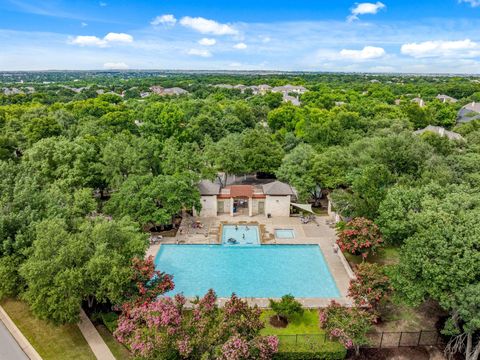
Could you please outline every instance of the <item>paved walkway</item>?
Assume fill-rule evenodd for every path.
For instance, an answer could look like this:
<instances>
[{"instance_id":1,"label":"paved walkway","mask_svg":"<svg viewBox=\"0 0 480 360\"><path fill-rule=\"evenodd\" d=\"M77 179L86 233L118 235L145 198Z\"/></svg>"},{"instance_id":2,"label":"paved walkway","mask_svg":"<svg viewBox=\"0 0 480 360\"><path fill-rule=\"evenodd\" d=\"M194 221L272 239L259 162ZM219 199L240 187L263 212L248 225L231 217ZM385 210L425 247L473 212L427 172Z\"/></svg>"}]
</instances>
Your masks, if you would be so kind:
<instances>
[{"instance_id":1,"label":"paved walkway","mask_svg":"<svg viewBox=\"0 0 480 360\"><path fill-rule=\"evenodd\" d=\"M40 356L14 323L2 307L0 305L0 360L43 360Z\"/></svg>"},{"instance_id":2,"label":"paved walkway","mask_svg":"<svg viewBox=\"0 0 480 360\"><path fill-rule=\"evenodd\" d=\"M0 323L0 359L5 360L27 360L29 359L18 344L10 333L5 326L1 320Z\"/></svg>"},{"instance_id":3,"label":"paved walkway","mask_svg":"<svg viewBox=\"0 0 480 360\"><path fill-rule=\"evenodd\" d=\"M116 360L112 353L90 320L82 309L80 315L80 321L78 325L79 328L90 347L98 360Z\"/></svg>"}]
</instances>

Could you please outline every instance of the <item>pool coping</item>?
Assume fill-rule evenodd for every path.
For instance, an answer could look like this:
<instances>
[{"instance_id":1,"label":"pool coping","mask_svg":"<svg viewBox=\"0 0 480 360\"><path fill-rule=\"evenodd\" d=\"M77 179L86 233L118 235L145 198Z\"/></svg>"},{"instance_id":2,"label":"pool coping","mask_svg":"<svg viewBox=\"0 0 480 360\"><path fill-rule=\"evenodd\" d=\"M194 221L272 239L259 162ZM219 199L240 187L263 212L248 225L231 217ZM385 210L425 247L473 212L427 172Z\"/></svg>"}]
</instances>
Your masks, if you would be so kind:
<instances>
[{"instance_id":1,"label":"pool coping","mask_svg":"<svg viewBox=\"0 0 480 360\"><path fill-rule=\"evenodd\" d=\"M351 307L354 305L353 300L347 296L343 296L336 277L332 271L330 264L327 260L320 244L297 243L287 244L261 244L260 246L266 245L289 246L318 246L330 274L340 295L339 297L329 297L321 298L300 297L296 297L303 307L308 309L323 308L328 306L333 301L347 307ZM269 301L270 299L278 301L282 298L240 297L244 300L251 306L257 306L262 309L270 309ZM339 251L337 254L348 275L350 279L355 278L354 274L343 254ZM215 244L178 244L172 243L170 244L160 244L153 257L155 261L160 252L161 246L164 245L192 246L203 246L207 245L212 246L221 246L221 243ZM223 307L230 298L224 297L218 297L216 303L219 307ZM198 297L186 297L187 300L186 307L191 309ZM352 274L353 277L349 276Z\"/></svg>"}]
</instances>

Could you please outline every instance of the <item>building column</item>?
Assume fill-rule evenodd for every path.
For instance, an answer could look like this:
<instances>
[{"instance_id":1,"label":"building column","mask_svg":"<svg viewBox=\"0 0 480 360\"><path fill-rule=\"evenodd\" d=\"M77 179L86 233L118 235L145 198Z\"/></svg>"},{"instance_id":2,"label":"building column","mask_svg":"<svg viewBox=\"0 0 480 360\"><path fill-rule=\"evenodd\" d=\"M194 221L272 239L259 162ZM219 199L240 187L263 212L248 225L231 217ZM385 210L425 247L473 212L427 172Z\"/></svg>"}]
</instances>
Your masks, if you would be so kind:
<instances>
[{"instance_id":1,"label":"building column","mask_svg":"<svg viewBox=\"0 0 480 360\"><path fill-rule=\"evenodd\" d=\"M234 198L231 198L230 201L231 201L230 206L230 211L232 218L234 215Z\"/></svg>"},{"instance_id":2,"label":"building column","mask_svg":"<svg viewBox=\"0 0 480 360\"><path fill-rule=\"evenodd\" d=\"M249 216L252 217L253 215L253 201L251 196L248 200L248 204Z\"/></svg>"}]
</instances>

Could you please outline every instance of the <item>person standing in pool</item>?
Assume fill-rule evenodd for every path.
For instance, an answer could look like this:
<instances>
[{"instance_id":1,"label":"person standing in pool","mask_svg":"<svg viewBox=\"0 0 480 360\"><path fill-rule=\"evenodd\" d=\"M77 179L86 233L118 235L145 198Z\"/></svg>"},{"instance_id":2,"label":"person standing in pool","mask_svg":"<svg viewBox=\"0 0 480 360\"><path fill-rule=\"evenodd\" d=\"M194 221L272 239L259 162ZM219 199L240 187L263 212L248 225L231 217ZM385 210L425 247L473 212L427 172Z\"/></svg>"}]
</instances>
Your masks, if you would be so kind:
<instances>
[{"instance_id":1,"label":"person standing in pool","mask_svg":"<svg viewBox=\"0 0 480 360\"><path fill-rule=\"evenodd\" d=\"M243 239L244 241L245 239L245 234L242 235Z\"/></svg>"},{"instance_id":2,"label":"person standing in pool","mask_svg":"<svg viewBox=\"0 0 480 360\"><path fill-rule=\"evenodd\" d=\"M235 226L235 230L238 230L238 226L236 224Z\"/></svg>"},{"instance_id":3,"label":"person standing in pool","mask_svg":"<svg viewBox=\"0 0 480 360\"><path fill-rule=\"evenodd\" d=\"M249 229L248 225L247 224L245 228L247 232Z\"/></svg>"}]
</instances>

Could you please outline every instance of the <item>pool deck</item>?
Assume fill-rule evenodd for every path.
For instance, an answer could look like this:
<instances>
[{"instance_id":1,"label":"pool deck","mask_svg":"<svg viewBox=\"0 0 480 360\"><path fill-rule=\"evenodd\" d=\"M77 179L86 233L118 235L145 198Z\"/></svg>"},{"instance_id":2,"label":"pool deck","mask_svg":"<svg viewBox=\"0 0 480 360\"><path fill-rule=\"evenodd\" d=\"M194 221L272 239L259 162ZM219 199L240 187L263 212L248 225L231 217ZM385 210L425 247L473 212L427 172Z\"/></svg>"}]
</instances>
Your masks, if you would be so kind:
<instances>
[{"instance_id":1,"label":"pool deck","mask_svg":"<svg viewBox=\"0 0 480 360\"><path fill-rule=\"evenodd\" d=\"M222 223L234 224L247 223L257 223L265 228L265 237L269 239L264 241L262 246L272 244L298 245L307 244L319 245L326 262L335 281L341 296L335 299L323 298L299 298L298 300L305 308L317 308L327 306L332 299L345 306L352 306L352 301L347 295L350 281L354 275L342 253L333 251L336 238L335 229L329 225L331 219L327 216L317 216L316 221L308 224L302 224L299 217L280 217L268 218L264 216L234 216L224 215L213 218L191 218L183 221L176 237L162 239L161 244L151 245L147 252L147 256L156 256L162 244L218 244L220 228ZM275 229L293 229L296 237L292 239L276 239L273 235ZM269 299L261 298L246 298L249 304L258 306L262 308L268 308ZM197 220L203 224L202 228L195 229L190 225ZM221 307L229 299L221 298L217 301Z\"/></svg>"}]
</instances>

